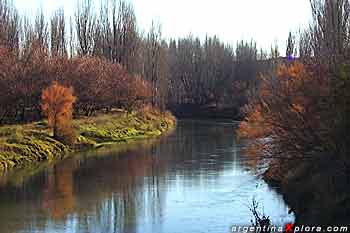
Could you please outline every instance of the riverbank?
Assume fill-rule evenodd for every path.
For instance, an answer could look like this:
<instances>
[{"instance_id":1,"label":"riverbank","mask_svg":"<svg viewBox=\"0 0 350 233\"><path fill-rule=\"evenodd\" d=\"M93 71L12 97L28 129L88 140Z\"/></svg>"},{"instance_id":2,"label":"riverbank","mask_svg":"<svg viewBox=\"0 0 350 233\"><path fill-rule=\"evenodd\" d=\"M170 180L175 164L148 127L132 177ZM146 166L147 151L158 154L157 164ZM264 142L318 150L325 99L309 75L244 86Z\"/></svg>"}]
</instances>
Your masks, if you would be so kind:
<instances>
[{"instance_id":1,"label":"riverbank","mask_svg":"<svg viewBox=\"0 0 350 233\"><path fill-rule=\"evenodd\" d=\"M348 187L350 183L349 171L344 170L344 162L336 160L332 158L318 158L317 160L313 159L294 161L288 161L288 165L285 161L274 161L269 168L264 174L264 178L267 183L277 188L277 192L281 193L284 197L285 201L294 213L296 218L296 225L337 225L348 224L348 216L350 216L350 195L348 192Z\"/></svg>"},{"instance_id":2,"label":"riverbank","mask_svg":"<svg viewBox=\"0 0 350 233\"><path fill-rule=\"evenodd\" d=\"M86 118L80 118L73 121L74 128L76 129L77 135L76 143L72 146L66 145L52 138L52 133L48 126L46 121L36 122L31 124L6 126L0 127L0 170L9 169L28 165L42 161L48 161L56 159L61 159L73 152L100 148L108 144L124 142L128 140L152 137L158 136L175 126L175 118L169 113L161 113L155 110L134 112L129 114L123 111L116 112L109 114Z\"/></svg>"}]
</instances>

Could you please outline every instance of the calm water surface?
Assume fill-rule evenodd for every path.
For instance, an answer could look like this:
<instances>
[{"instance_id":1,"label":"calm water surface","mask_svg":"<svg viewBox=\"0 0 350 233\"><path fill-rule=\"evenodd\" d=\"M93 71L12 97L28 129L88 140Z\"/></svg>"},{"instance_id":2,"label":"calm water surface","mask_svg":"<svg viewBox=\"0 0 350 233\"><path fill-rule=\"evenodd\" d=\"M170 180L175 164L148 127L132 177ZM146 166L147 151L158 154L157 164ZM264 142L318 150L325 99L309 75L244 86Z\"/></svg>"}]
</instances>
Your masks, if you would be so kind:
<instances>
[{"instance_id":1,"label":"calm water surface","mask_svg":"<svg viewBox=\"0 0 350 233\"><path fill-rule=\"evenodd\" d=\"M187 120L179 122L177 130L167 137L144 141L96 152L78 155L52 165L34 169L17 171L16 174L5 174L0 179L0 232L9 233L16 232L37 233L41 232L56 233L105 233L126 232L153 233L230 232L231 225L249 225L252 217L248 207L254 197L260 204L260 210L271 217L273 223L279 225L294 220L293 216L288 215L288 208L281 197L268 187L250 168L248 158L240 153L241 146L235 141L235 124L230 122L196 121Z\"/></svg>"}]
</instances>

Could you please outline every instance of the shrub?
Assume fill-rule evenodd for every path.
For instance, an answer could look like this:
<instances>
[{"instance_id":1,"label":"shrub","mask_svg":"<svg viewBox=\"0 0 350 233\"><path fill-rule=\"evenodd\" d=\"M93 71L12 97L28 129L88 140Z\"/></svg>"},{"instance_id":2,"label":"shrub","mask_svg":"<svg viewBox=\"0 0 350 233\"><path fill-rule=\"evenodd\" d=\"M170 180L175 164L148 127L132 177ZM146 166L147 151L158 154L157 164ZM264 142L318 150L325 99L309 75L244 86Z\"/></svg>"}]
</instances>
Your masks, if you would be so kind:
<instances>
[{"instance_id":1,"label":"shrub","mask_svg":"<svg viewBox=\"0 0 350 233\"><path fill-rule=\"evenodd\" d=\"M55 82L43 91L42 96L42 109L46 116L47 114L49 124L53 129L53 137L58 140L70 145L74 144L75 138L75 134L72 125L72 121L73 105L77 99L73 94L73 88L69 88L62 86Z\"/></svg>"},{"instance_id":2,"label":"shrub","mask_svg":"<svg viewBox=\"0 0 350 233\"><path fill-rule=\"evenodd\" d=\"M305 66L297 61L291 64L280 66L276 72L276 76L263 78L259 94L255 100L246 107L247 116L240 126L238 136L242 138L253 139L250 150L263 156L288 159L293 158L303 158L318 155L327 150L328 145L332 142L330 135L331 129L328 119L329 119L327 107L324 103L327 102L327 96L330 96L328 85L326 79L316 76Z\"/></svg>"}]
</instances>

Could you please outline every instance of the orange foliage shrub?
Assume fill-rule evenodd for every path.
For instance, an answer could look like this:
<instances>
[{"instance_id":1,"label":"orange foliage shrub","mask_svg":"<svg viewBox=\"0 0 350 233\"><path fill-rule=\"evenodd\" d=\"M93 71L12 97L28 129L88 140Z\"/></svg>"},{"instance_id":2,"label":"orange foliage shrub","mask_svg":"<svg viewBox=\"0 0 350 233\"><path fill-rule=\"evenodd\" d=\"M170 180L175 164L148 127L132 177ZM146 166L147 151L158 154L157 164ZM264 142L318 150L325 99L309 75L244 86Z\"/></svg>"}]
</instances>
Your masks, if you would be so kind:
<instances>
[{"instance_id":1,"label":"orange foliage shrub","mask_svg":"<svg viewBox=\"0 0 350 233\"><path fill-rule=\"evenodd\" d=\"M75 137L71 121L72 121L73 105L77 99L73 94L73 88L69 88L62 86L55 82L43 91L42 96L42 108L43 112L47 115L49 124L53 129L54 134L54 138L68 144L74 144Z\"/></svg>"},{"instance_id":2,"label":"orange foliage shrub","mask_svg":"<svg viewBox=\"0 0 350 233\"><path fill-rule=\"evenodd\" d=\"M293 64L279 66L275 77L263 77L259 94L256 100L245 107L247 115L245 119L240 125L238 132L240 138L252 139L250 151L254 151L255 155L267 157L294 158L306 157L324 150L322 147L327 145L327 141L329 134L328 124L322 120L325 113L325 111L322 105L322 100L329 95L329 90L327 82L323 79L317 78L302 64L298 62L291 63Z\"/></svg>"},{"instance_id":3,"label":"orange foliage shrub","mask_svg":"<svg viewBox=\"0 0 350 233\"><path fill-rule=\"evenodd\" d=\"M270 126L265 121L262 114L260 106L256 106L255 109L250 110L249 114L245 119L245 121L241 122L240 126L240 130L238 132L238 138L258 138L267 137L269 134L269 130ZM249 111L247 108L245 111ZM245 107L248 108L248 106Z\"/></svg>"}]
</instances>

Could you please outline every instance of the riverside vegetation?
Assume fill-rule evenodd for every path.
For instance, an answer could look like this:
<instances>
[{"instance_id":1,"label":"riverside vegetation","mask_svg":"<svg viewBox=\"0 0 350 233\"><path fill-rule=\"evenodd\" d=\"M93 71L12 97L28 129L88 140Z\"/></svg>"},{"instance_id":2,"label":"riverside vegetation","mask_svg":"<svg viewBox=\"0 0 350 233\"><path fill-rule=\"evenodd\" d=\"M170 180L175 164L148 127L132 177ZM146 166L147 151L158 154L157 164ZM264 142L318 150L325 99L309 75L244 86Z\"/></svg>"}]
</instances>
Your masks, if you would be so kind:
<instances>
[{"instance_id":1,"label":"riverside vegetation","mask_svg":"<svg viewBox=\"0 0 350 233\"><path fill-rule=\"evenodd\" d=\"M21 17L10 1L0 0L0 165L1 169L7 169L28 164L35 161L50 160L58 157L62 157L71 151L100 147L105 144L143 137L154 136L174 126L176 120L165 109L165 99L160 99L160 94L165 95L157 80L159 73L153 70L147 73L132 70L126 60L131 58L125 54L125 60L117 59L115 56L130 52L129 43L132 39L116 41L113 47L109 47L109 52L113 52L113 59L97 53L97 47L91 48L92 44L100 44L91 42L91 33L95 32L89 16L93 8L90 1L83 1L77 10L76 21L76 27L77 41L74 41L73 28L71 24L70 52L67 48L68 44L64 13L59 10L52 18L50 22L50 33L42 11L35 19L35 24ZM129 30L136 30L131 6L122 1L119 6L120 12L115 9L114 14L119 14L123 28L114 29L114 38L123 38L131 33ZM157 66L155 61L149 64L142 63L144 70ZM121 109L118 114L112 114L117 109ZM155 46L158 46L158 40L154 39ZM47 117L47 122L43 121Z\"/></svg>"},{"instance_id":2,"label":"riverside vegetation","mask_svg":"<svg viewBox=\"0 0 350 233\"><path fill-rule=\"evenodd\" d=\"M54 139L47 121L43 121L27 124L6 126L0 127L0 169L7 169L16 167L29 165L36 162L61 158L70 154L68 153L89 149L95 149L107 144L125 142L131 139L135 139L158 136L175 126L175 118L169 113L162 113L153 109L146 108L130 113L121 110L108 114L103 114L92 117L82 117L73 121L73 126L77 133L77 139L75 143L70 146Z\"/></svg>"},{"instance_id":3,"label":"riverside vegetation","mask_svg":"<svg viewBox=\"0 0 350 233\"><path fill-rule=\"evenodd\" d=\"M296 216L296 224L340 225L349 223L350 205L349 185L350 181L350 161L349 157L350 147L350 46L348 42L350 37L350 2L339 0L332 1L324 0L312 0L311 5L313 16L313 21L308 30L304 32L300 39L304 43L299 49L300 57L296 60L277 65L272 75L263 75L259 89L256 94L245 108L246 118L241 124L238 133L239 138L248 139L247 153L255 160L255 166L268 164L264 177L270 184L278 185L292 211ZM288 47L293 51L293 40L288 40Z\"/></svg>"}]
</instances>

